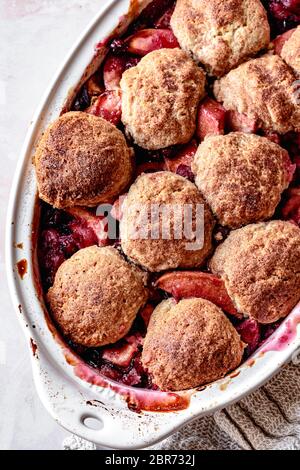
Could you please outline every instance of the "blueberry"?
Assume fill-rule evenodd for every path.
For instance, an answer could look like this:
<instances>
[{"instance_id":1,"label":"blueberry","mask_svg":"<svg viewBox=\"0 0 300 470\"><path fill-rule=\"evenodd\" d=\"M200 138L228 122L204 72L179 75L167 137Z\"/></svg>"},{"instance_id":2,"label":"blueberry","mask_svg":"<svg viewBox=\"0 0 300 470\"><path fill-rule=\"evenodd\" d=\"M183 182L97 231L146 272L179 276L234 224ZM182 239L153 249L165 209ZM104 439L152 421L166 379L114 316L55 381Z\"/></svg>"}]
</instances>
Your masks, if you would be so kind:
<instances>
[{"instance_id":1,"label":"blueberry","mask_svg":"<svg viewBox=\"0 0 300 470\"><path fill-rule=\"evenodd\" d=\"M82 111L89 107L90 105L90 98L87 90L85 86L84 85L78 94L73 105L73 110L76 111Z\"/></svg>"}]
</instances>

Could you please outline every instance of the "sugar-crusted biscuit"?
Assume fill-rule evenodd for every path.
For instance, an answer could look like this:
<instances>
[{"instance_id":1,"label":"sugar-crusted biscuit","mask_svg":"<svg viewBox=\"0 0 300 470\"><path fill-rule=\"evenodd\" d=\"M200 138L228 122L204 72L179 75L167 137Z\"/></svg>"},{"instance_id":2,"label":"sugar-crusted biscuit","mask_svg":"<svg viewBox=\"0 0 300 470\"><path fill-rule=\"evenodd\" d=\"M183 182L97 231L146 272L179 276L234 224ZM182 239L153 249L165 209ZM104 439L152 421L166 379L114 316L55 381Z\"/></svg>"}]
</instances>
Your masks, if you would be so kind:
<instances>
[{"instance_id":1,"label":"sugar-crusted biscuit","mask_svg":"<svg viewBox=\"0 0 300 470\"><path fill-rule=\"evenodd\" d=\"M152 377L153 382L163 390L170 390L175 391L193 388L221 378L229 372L239 366L243 356L244 346L236 330L221 310L209 301L201 299L186 299L177 303L172 299L161 302L152 315L144 343L142 358L143 365Z\"/></svg>"},{"instance_id":2,"label":"sugar-crusted biscuit","mask_svg":"<svg viewBox=\"0 0 300 470\"><path fill-rule=\"evenodd\" d=\"M196 184L210 206L219 223L230 228L235 228L255 222L266 220L272 217L284 191L289 185L291 178L292 165L287 151L265 138L252 134L233 133L223 136L213 136L206 138L199 147L193 161L192 168L195 175Z\"/></svg>"},{"instance_id":3,"label":"sugar-crusted biscuit","mask_svg":"<svg viewBox=\"0 0 300 470\"><path fill-rule=\"evenodd\" d=\"M130 259L151 271L156 272L174 268L185 268L200 267L208 256L212 248L212 231L215 223L210 210L195 185L179 175L167 172L160 172L151 174L145 174L139 177L131 187L124 204L124 214L120 225L122 250ZM158 210L162 211L158 219L155 214ZM180 227L180 233L176 232Z\"/></svg>"},{"instance_id":4,"label":"sugar-crusted biscuit","mask_svg":"<svg viewBox=\"0 0 300 470\"><path fill-rule=\"evenodd\" d=\"M265 223L253 224L232 232L222 245L218 247L210 263L213 273L220 275L225 282L228 293L234 302L239 312L249 315L261 323L272 323L287 316L300 299L300 229L292 223L278 220Z\"/></svg>"},{"instance_id":5,"label":"sugar-crusted biscuit","mask_svg":"<svg viewBox=\"0 0 300 470\"><path fill-rule=\"evenodd\" d=\"M163 49L152 52L145 56L136 67L132 67L123 74L121 82L122 96L122 120L128 132L139 146L149 150L161 149L172 145L187 143L193 136L196 126L196 115L199 102L204 96L205 74L192 60L189 55L178 48L173 49Z\"/></svg>"},{"instance_id":6,"label":"sugar-crusted biscuit","mask_svg":"<svg viewBox=\"0 0 300 470\"><path fill-rule=\"evenodd\" d=\"M171 26L182 48L192 53L195 60L203 64L211 75L220 77L261 50L267 47L270 41L270 30L266 12L259 0L177 0L175 10L171 19Z\"/></svg>"},{"instance_id":7,"label":"sugar-crusted biscuit","mask_svg":"<svg viewBox=\"0 0 300 470\"><path fill-rule=\"evenodd\" d=\"M102 118L80 112L70 112L63 115L49 126L38 145L35 156L35 163L39 193L41 199L58 208L62 208L74 206L95 206L100 203L109 202L120 194L130 182L133 171L133 151L129 148L123 135L117 128Z\"/></svg>"},{"instance_id":8,"label":"sugar-crusted biscuit","mask_svg":"<svg viewBox=\"0 0 300 470\"><path fill-rule=\"evenodd\" d=\"M292 71L286 63L278 55L263 55L265 56L248 61L230 72L214 84L214 92L218 101L223 102L224 107L228 110L233 110L246 115L252 119L257 120L260 126L267 131L274 131L280 134L284 134L290 131L300 131L300 106L295 95L295 91L294 84L296 79Z\"/></svg>"},{"instance_id":9,"label":"sugar-crusted biscuit","mask_svg":"<svg viewBox=\"0 0 300 470\"><path fill-rule=\"evenodd\" d=\"M147 291L144 285L144 274L139 270L125 261L115 248L109 247L101 248L95 246L82 249L61 265L56 274L54 284L48 292L47 297L51 310L52 316L64 334L74 342L89 347L97 347L116 342L127 334L139 310L145 303L147 299Z\"/></svg>"}]
</instances>

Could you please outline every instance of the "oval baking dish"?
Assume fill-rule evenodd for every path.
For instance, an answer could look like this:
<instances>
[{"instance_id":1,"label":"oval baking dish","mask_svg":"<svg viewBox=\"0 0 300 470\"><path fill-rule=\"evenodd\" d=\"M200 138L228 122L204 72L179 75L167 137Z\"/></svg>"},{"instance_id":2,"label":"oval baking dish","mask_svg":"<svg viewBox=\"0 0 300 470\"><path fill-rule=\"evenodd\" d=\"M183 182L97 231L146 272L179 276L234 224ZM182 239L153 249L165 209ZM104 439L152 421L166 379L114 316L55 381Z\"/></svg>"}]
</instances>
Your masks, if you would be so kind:
<instances>
[{"instance_id":1,"label":"oval baking dish","mask_svg":"<svg viewBox=\"0 0 300 470\"><path fill-rule=\"evenodd\" d=\"M68 110L82 84L92 75L102 62L106 53L105 38L123 33L150 0L112 0L99 13L78 42L64 63L49 89L30 126L18 165L12 189L8 212L6 242L6 260L9 285L16 313L20 319L31 350L31 357L35 382L39 395L47 410L59 424L74 433L101 446L116 449L134 449L147 447L163 439L190 421L225 407L240 399L263 384L289 360L300 346L300 306L296 307L276 331L258 351L231 375L208 386L187 392L170 393L135 389L115 383L103 378L77 358L64 344L49 319L44 303L38 273L36 248L38 216L36 179L32 161L36 144L47 125L64 110ZM96 420L98 426L90 426L88 418Z\"/></svg>"}]
</instances>

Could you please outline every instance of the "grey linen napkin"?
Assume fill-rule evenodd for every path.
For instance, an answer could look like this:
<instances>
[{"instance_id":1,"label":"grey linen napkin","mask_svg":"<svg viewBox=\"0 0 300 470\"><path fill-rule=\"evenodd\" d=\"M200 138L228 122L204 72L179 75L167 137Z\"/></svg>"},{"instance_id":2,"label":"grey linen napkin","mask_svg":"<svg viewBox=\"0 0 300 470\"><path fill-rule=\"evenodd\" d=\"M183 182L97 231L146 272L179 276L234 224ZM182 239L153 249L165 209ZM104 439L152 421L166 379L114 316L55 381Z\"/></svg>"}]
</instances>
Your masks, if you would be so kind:
<instances>
[{"instance_id":1,"label":"grey linen napkin","mask_svg":"<svg viewBox=\"0 0 300 470\"><path fill-rule=\"evenodd\" d=\"M264 386L239 402L211 416L202 418L188 425L152 449L169 450L283 450L300 450L300 364L294 363L284 367L275 377Z\"/></svg>"},{"instance_id":2,"label":"grey linen napkin","mask_svg":"<svg viewBox=\"0 0 300 470\"><path fill-rule=\"evenodd\" d=\"M257 391L237 403L210 416L199 419L181 429L170 437L150 449L163 450L300 450L300 360L295 356L294 362L286 366L271 380ZM95 450L96 446L72 435L64 441L63 448L67 450Z\"/></svg>"}]
</instances>

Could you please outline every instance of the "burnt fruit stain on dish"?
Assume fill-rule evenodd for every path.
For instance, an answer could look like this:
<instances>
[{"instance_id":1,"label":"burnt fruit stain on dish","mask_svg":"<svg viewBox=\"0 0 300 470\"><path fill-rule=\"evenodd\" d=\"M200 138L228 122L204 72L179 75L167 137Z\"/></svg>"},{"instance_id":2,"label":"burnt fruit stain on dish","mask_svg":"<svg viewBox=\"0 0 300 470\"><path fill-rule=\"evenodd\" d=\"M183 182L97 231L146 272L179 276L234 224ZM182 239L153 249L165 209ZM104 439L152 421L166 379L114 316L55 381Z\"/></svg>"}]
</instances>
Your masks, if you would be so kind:
<instances>
[{"instance_id":1,"label":"burnt fruit stain on dish","mask_svg":"<svg viewBox=\"0 0 300 470\"><path fill-rule=\"evenodd\" d=\"M27 273L28 267L28 261L25 259L23 259L19 261L16 266L17 266L18 273L22 281Z\"/></svg>"},{"instance_id":2,"label":"burnt fruit stain on dish","mask_svg":"<svg viewBox=\"0 0 300 470\"><path fill-rule=\"evenodd\" d=\"M16 243L16 242L13 244L14 248L23 250L24 249L24 245L21 241L21 243Z\"/></svg>"},{"instance_id":3,"label":"burnt fruit stain on dish","mask_svg":"<svg viewBox=\"0 0 300 470\"><path fill-rule=\"evenodd\" d=\"M38 349L36 344L34 340L31 337L30 340L30 346L34 357L37 357L37 349Z\"/></svg>"}]
</instances>

